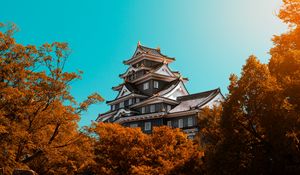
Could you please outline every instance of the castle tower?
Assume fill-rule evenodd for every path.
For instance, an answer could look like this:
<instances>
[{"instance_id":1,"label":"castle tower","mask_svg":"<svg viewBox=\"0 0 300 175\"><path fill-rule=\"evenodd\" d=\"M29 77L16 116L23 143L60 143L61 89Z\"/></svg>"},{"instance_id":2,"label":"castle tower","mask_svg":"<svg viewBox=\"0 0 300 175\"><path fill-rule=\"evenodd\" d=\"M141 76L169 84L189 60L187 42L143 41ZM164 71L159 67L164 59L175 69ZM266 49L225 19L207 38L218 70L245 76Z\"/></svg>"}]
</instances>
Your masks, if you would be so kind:
<instances>
[{"instance_id":1,"label":"castle tower","mask_svg":"<svg viewBox=\"0 0 300 175\"><path fill-rule=\"evenodd\" d=\"M151 48L143 46L138 42L136 50L131 58L122 62L129 67L126 72L118 76L123 79L123 83L112 88L113 90L118 91L118 95L114 100L105 102L111 107L109 111L98 116L97 121L102 122L110 122L119 123L125 126L132 127L140 127L145 133L151 133L153 126L167 125L171 127L175 127L182 128L192 138L198 130L197 125L197 116L202 107L210 107L221 102L224 98L219 89L199 93L190 95L184 84L189 80L181 76L179 72L171 70L168 65L176 60L163 54L162 55L160 48Z\"/></svg>"}]
</instances>

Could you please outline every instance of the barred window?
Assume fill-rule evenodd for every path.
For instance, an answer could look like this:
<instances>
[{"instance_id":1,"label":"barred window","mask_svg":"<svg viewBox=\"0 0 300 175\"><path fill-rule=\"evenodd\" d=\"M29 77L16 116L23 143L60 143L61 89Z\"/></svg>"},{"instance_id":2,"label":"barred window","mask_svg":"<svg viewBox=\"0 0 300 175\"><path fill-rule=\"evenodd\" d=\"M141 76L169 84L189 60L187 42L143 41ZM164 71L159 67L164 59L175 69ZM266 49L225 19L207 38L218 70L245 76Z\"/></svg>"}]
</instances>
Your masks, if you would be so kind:
<instances>
[{"instance_id":1,"label":"barred window","mask_svg":"<svg viewBox=\"0 0 300 175\"><path fill-rule=\"evenodd\" d=\"M188 117L188 126L193 126L193 118L192 117Z\"/></svg>"},{"instance_id":2,"label":"barred window","mask_svg":"<svg viewBox=\"0 0 300 175\"><path fill-rule=\"evenodd\" d=\"M151 113L155 112L155 105L150 105L150 111Z\"/></svg>"},{"instance_id":3,"label":"barred window","mask_svg":"<svg viewBox=\"0 0 300 175\"><path fill-rule=\"evenodd\" d=\"M158 81L154 81L154 88L159 88L159 82Z\"/></svg>"},{"instance_id":4,"label":"barred window","mask_svg":"<svg viewBox=\"0 0 300 175\"><path fill-rule=\"evenodd\" d=\"M146 113L145 112L145 107L142 107L141 110L142 114Z\"/></svg>"},{"instance_id":5,"label":"barred window","mask_svg":"<svg viewBox=\"0 0 300 175\"><path fill-rule=\"evenodd\" d=\"M147 82L143 84L143 90L145 90L149 89L149 82Z\"/></svg>"},{"instance_id":6,"label":"barred window","mask_svg":"<svg viewBox=\"0 0 300 175\"><path fill-rule=\"evenodd\" d=\"M178 126L179 128L183 128L183 119L179 119L178 122Z\"/></svg>"},{"instance_id":7,"label":"barred window","mask_svg":"<svg viewBox=\"0 0 300 175\"><path fill-rule=\"evenodd\" d=\"M124 106L124 101L120 103L120 108L123 108Z\"/></svg>"},{"instance_id":8,"label":"barred window","mask_svg":"<svg viewBox=\"0 0 300 175\"><path fill-rule=\"evenodd\" d=\"M151 122L145 122L145 131L147 131L151 130Z\"/></svg>"},{"instance_id":9,"label":"barred window","mask_svg":"<svg viewBox=\"0 0 300 175\"><path fill-rule=\"evenodd\" d=\"M130 128L133 128L138 127L138 124L136 123L131 123L130 126Z\"/></svg>"},{"instance_id":10,"label":"barred window","mask_svg":"<svg viewBox=\"0 0 300 175\"><path fill-rule=\"evenodd\" d=\"M172 127L172 122L171 121L167 121L167 126Z\"/></svg>"}]
</instances>

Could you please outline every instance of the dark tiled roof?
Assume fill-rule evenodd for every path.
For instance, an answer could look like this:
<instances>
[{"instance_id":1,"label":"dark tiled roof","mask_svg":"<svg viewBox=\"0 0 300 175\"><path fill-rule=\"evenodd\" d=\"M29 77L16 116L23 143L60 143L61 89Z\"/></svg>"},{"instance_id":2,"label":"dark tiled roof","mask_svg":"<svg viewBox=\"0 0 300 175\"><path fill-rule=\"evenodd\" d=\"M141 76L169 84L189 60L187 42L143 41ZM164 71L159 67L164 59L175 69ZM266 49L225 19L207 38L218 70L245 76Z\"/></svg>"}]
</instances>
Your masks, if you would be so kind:
<instances>
[{"instance_id":1,"label":"dark tiled roof","mask_svg":"<svg viewBox=\"0 0 300 175\"><path fill-rule=\"evenodd\" d=\"M209 96L213 94L216 94L220 92L220 89L218 88L216 89L215 89L208 91L198 93L194 94L192 94L184 96L178 97L177 100L182 101L191 100L200 98L204 98Z\"/></svg>"},{"instance_id":2,"label":"dark tiled roof","mask_svg":"<svg viewBox=\"0 0 300 175\"><path fill-rule=\"evenodd\" d=\"M99 114L98 117L99 119L99 117L104 115L107 114L117 112L115 111L109 110L109 111Z\"/></svg>"},{"instance_id":3,"label":"dark tiled roof","mask_svg":"<svg viewBox=\"0 0 300 175\"><path fill-rule=\"evenodd\" d=\"M156 66L152 67L152 70L150 70L154 72L163 66L165 64L162 63L157 64Z\"/></svg>"},{"instance_id":4,"label":"dark tiled roof","mask_svg":"<svg viewBox=\"0 0 300 175\"><path fill-rule=\"evenodd\" d=\"M126 82L125 85L126 87L129 91L139 93L139 91L133 84Z\"/></svg>"},{"instance_id":5,"label":"dark tiled roof","mask_svg":"<svg viewBox=\"0 0 300 175\"><path fill-rule=\"evenodd\" d=\"M135 85L131 83L127 82L124 82L114 87L111 88L113 89L117 87L121 86L120 91L122 89L123 85L125 85L127 89L131 92L139 93L139 91L136 87L135 89Z\"/></svg>"},{"instance_id":6,"label":"dark tiled roof","mask_svg":"<svg viewBox=\"0 0 300 175\"><path fill-rule=\"evenodd\" d=\"M113 99L115 100L106 101L107 104L120 99L123 99L133 94L129 94L118 98ZM133 93L137 95L143 95L141 96L148 97L146 95L139 93Z\"/></svg>"},{"instance_id":7,"label":"dark tiled roof","mask_svg":"<svg viewBox=\"0 0 300 175\"><path fill-rule=\"evenodd\" d=\"M122 84L123 85L125 85L128 90L133 93L141 95L146 95L147 97L147 95L143 93L132 84L127 82ZM105 103L109 103L113 101L117 100L117 97L116 99L108 101ZM121 93L121 90L118 92ZM119 96L119 95L120 94L116 95Z\"/></svg>"},{"instance_id":8,"label":"dark tiled roof","mask_svg":"<svg viewBox=\"0 0 300 175\"><path fill-rule=\"evenodd\" d=\"M178 97L177 100L180 101L180 104L175 107L171 110L170 109L169 113L175 113L187 111L198 108L200 108L211 101L215 97L220 93L220 88L216 89L199 93Z\"/></svg>"},{"instance_id":9,"label":"dark tiled roof","mask_svg":"<svg viewBox=\"0 0 300 175\"><path fill-rule=\"evenodd\" d=\"M138 45L139 48L147 53L149 53L153 55L156 55L165 57L175 60L174 58L171 58L161 53L160 49L156 48L152 48L140 45Z\"/></svg>"},{"instance_id":10,"label":"dark tiled roof","mask_svg":"<svg viewBox=\"0 0 300 175\"><path fill-rule=\"evenodd\" d=\"M157 94L160 96L162 96L167 93L174 89L180 82L181 81L177 79L169 83L164 87L163 86L162 90L156 93Z\"/></svg>"}]
</instances>

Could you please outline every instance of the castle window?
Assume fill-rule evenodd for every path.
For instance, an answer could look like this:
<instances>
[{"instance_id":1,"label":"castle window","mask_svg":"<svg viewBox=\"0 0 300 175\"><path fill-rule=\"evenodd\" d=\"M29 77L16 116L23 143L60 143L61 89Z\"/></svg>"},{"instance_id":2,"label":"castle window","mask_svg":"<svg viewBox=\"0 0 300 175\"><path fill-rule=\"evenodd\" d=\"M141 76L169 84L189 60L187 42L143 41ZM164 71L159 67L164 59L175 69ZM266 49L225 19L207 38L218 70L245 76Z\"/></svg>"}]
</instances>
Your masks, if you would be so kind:
<instances>
[{"instance_id":1,"label":"castle window","mask_svg":"<svg viewBox=\"0 0 300 175\"><path fill-rule=\"evenodd\" d=\"M110 106L112 107L112 110L115 110L115 105Z\"/></svg>"},{"instance_id":2,"label":"castle window","mask_svg":"<svg viewBox=\"0 0 300 175\"><path fill-rule=\"evenodd\" d=\"M124 102L123 100L120 104L120 108L123 108L124 106Z\"/></svg>"},{"instance_id":3,"label":"castle window","mask_svg":"<svg viewBox=\"0 0 300 175\"><path fill-rule=\"evenodd\" d=\"M147 131L151 130L151 122L145 122L145 129L144 127L145 131Z\"/></svg>"},{"instance_id":4,"label":"castle window","mask_svg":"<svg viewBox=\"0 0 300 175\"><path fill-rule=\"evenodd\" d=\"M193 126L193 118L192 117L188 117L188 126Z\"/></svg>"},{"instance_id":5,"label":"castle window","mask_svg":"<svg viewBox=\"0 0 300 175\"><path fill-rule=\"evenodd\" d=\"M132 99L129 99L128 104L129 105L133 104L132 103Z\"/></svg>"},{"instance_id":6,"label":"castle window","mask_svg":"<svg viewBox=\"0 0 300 175\"><path fill-rule=\"evenodd\" d=\"M140 101L140 99L138 98L136 98L136 103L139 103Z\"/></svg>"},{"instance_id":7,"label":"castle window","mask_svg":"<svg viewBox=\"0 0 300 175\"><path fill-rule=\"evenodd\" d=\"M167 105L167 111L168 113L171 109L171 105Z\"/></svg>"},{"instance_id":8,"label":"castle window","mask_svg":"<svg viewBox=\"0 0 300 175\"><path fill-rule=\"evenodd\" d=\"M159 88L159 82L158 81L154 81L154 88L157 88L155 89Z\"/></svg>"},{"instance_id":9,"label":"castle window","mask_svg":"<svg viewBox=\"0 0 300 175\"><path fill-rule=\"evenodd\" d=\"M134 128L138 127L138 124L136 123L131 123L130 126L130 128Z\"/></svg>"},{"instance_id":10,"label":"castle window","mask_svg":"<svg viewBox=\"0 0 300 175\"><path fill-rule=\"evenodd\" d=\"M178 122L178 126L179 128L183 128L183 119L179 119Z\"/></svg>"},{"instance_id":11,"label":"castle window","mask_svg":"<svg viewBox=\"0 0 300 175\"><path fill-rule=\"evenodd\" d=\"M155 105L153 104L154 105L150 105L150 111L151 113L155 112Z\"/></svg>"},{"instance_id":12,"label":"castle window","mask_svg":"<svg viewBox=\"0 0 300 175\"><path fill-rule=\"evenodd\" d=\"M145 107L142 107L141 110L142 114L146 113L145 112Z\"/></svg>"},{"instance_id":13,"label":"castle window","mask_svg":"<svg viewBox=\"0 0 300 175\"><path fill-rule=\"evenodd\" d=\"M167 126L172 127L172 122L171 121L167 121Z\"/></svg>"},{"instance_id":14,"label":"castle window","mask_svg":"<svg viewBox=\"0 0 300 175\"><path fill-rule=\"evenodd\" d=\"M143 90L145 90L149 89L149 82L147 82L143 84Z\"/></svg>"}]
</instances>

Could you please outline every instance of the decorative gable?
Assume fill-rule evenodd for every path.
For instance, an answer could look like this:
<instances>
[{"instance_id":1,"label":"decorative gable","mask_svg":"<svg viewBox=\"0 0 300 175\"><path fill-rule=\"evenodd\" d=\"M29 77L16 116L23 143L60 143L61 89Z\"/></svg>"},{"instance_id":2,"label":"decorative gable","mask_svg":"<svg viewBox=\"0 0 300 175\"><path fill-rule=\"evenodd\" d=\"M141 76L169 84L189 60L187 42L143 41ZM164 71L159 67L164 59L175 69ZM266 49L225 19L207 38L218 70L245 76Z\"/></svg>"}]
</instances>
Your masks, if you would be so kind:
<instances>
[{"instance_id":1,"label":"decorative gable","mask_svg":"<svg viewBox=\"0 0 300 175\"><path fill-rule=\"evenodd\" d=\"M126 114L130 114L130 111L128 111L124 109L120 109L113 117L113 120L115 120L121 116L122 115Z\"/></svg>"},{"instance_id":2,"label":"decorative gable","mask_svg":"<svg viewBox=\"0 0 300 175\"><path fill-rule=\"evenodd\" d=\"M216 96L203 106L201 108L207 107L209 108L213 108L214 106L218 106L225 100L223 95L219 92Z\"/></svg>"},{"instance_id":3,"label":"decorative gable","mask_svg":"<svg viewBox=\"0 0 300 175\"><path fill-rule=\"evenodd\" d=\"M119 76L124 77L125 77L129 74L136 72L138 69L133 67L129 67L131 68L128 68L126 72L123 74Z\"/></svg>"},{"instance_id":4,"label":"decorative gable","mask_svg":"<svg viewBox=\"0 0 300 175\"><path fill-rule=\"evenodd\" d=\"M138 46L132 57L133 58L138 56L143 53L143 49L142 51Z\"/></svg>"},{"instance_id":5,"label":"decorative gable","mask_svg":"<svg viewBox=\"0 0 300 175\"><path fill-rule=\"evenodd\" d=\"M164 64L164 65L160 67L160 68L155 71L155 73L162 75L173 77L175 76L166 64Z\"/></svg>"},{"instance_id":6,"label":"decorative gable","mask_svg":"<svg viewBox=\"0 0 300 175\"><path fill-rule=\"evenodd\" d=\"M184 85L182 82L182 80L176 87L169 92L162 96L173 100L174 100L178 99L176 98L182 96L187 95L189 94Z\"/></svg>"},{"instance_id":7,"label":"decorative gable","mask_svg":"<svg viewBox=\"0 0 300 175\"><path fill-rule=\"evenodd\" d=\"M117 97L118 98L131 94L131 93L124 84L123 86Z\"/></svg>"}]
</instances>

